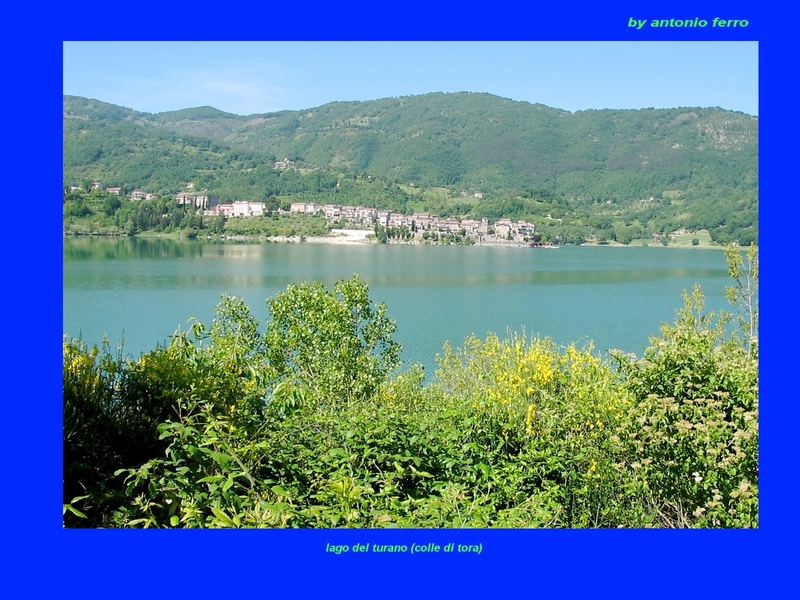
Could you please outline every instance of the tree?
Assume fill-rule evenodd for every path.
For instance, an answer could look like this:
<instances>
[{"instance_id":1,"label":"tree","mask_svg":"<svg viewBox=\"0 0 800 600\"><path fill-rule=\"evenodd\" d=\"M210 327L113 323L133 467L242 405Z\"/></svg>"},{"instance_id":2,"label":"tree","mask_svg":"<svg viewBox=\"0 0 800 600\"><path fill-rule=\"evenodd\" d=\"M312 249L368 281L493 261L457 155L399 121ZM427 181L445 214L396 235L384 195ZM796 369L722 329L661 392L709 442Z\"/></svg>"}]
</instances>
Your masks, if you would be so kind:
<instances>
[{"instance_id":1,"label":"tree","mask_svg":"<svg viewBox=\"0 0 800 600\"><path fill-rule=\"evenodd\" d=\"M388 240L388 235L387 228L376 224L374 227L374 230L378 243L382 244L386 244Z\"/></svg>"},{"instance_id":2,"label":"tree","mask_svg":"<svg viewBox=\"0 0 800 600\"><path fill-rule=\"evenodd\" d=\"M740 327L746 338L746 344L748 352L751 356L757 352L758 338L758 280L759 276L758 257L758 248L754 245L749 246L744 254L738 245L733 244L726 247L725 252L729 274L734 279L734 285L726 288L726 297L733 307L739 312L738 319Z\"/></svg>"},{"instance_id":3,"label":"tree","mask_svg":"<svg viewBox=\"0 0 800 600\"><path fill-rule=\"evenodd\" d=\"M210 229L215 233L220 234L224 231L225 223L225 217L221 215L217 215L212 221L210 225Z\"/></svg>"},{"instance_id":4,"label":"tree","mask_svg":"<svg viewBox=\"0 0 800 600\"><path fill-rule=\"evenodd\" d=\"M122 205L121 199L117 196L113 195L108 195L103 202L103 210L107 216L112 216Z\"/></svg>"},{"instance_id":5,"label":"tree","mask_svg":"<svg viewBox=\"0 0 800 600\"><path fill-rule=\"evenodd\" d=\"M328 404L336 404L341 401L370 396L389 373L399 365L400 346L391 339L396 327L394 322L388 318L386 304L372 305L366 284L356 275L352 279L338 282L331 292L318 282L290 286L284 291L268 301L271 319L267 327L266 340L269 364L279 380L296 380L314 392L318 399Z\"/></svg>"},{"instance_id":6,"label":"tree","mask_svg":"<svg viewBox=\"0 0 800 600\"><path fill-rule=\"evenodd\" d=\"M75 200L69 200L64 204L63 213L64 217L77 217L79 218L91 215L92 211L81 197Z\"/></svg>"}]
</instances>

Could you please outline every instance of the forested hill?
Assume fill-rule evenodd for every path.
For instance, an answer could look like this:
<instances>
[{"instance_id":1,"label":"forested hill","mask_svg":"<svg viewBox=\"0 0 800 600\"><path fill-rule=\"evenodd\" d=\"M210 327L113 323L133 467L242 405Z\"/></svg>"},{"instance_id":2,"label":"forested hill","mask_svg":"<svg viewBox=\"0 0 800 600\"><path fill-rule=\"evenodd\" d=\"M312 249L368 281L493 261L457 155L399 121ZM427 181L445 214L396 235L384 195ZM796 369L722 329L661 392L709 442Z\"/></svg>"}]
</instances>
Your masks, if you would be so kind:
<instances>
[{"instance_id":1,"label":"forested hill","mask_svg":"<svg viewBox=\"0 0 800 600\"><path fill-rule=\"evenodd\" d=\"M611 203L623 212L640 211L640 222L657 213L677 226L716 229L730 237L755 238L757 229L757 117L716 108L565 111L480 93L433 94L359 102L336 102L306 110L239 116L206 107L156 114L142 113L84 98L64 96L65 179L92 177L138 186L164 186L191 180L212 190L229 176L257 181L273 160L287 157L309 167L319 167L341 173L361 173L418 187L445 187L457 192L482 193L485 198L466 207L471 214L503 210L498 203L510 203L510 210L525 213L513 205L528 198L556 198L568 204Z\"/></svg>"}]
</instances>

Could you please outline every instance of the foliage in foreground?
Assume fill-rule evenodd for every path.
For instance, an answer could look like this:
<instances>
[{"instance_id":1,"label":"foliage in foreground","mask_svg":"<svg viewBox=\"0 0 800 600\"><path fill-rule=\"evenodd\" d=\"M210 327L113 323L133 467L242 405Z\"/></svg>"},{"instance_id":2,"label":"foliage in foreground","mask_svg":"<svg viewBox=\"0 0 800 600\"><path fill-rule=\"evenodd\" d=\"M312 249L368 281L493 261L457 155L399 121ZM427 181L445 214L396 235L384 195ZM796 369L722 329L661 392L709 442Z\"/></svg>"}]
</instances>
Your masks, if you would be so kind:
<instances>
[{"instance_id":1,"label":"foliage in foreground","mask_svg":"<svg viewBox=\"0 0 800 600\"><path fill-rule=\"evenodd\" d=\"M445 347L434 382L426 385L419 366L395 375L399 347L390 339L395 329L383 305L372 306L364 283L355 278L328 290L318 283L293 286L269 301L271 317L265 333L240 299L224 298L212 324L176 334L171 343L131 362L68 340L64 348L65 526L200 527L753 527L758 525L758 445L757 340L748 321L743 336L731 334L725 320L705 313L700 291L690 294L674 325L665 326L641 359L617 354L612 363L596 355L590 346L558 348L550 341L523 337L467 339L461 349ZM753 256L734 264L736 285L753 272Z\"/></svg>"}]
</instances>

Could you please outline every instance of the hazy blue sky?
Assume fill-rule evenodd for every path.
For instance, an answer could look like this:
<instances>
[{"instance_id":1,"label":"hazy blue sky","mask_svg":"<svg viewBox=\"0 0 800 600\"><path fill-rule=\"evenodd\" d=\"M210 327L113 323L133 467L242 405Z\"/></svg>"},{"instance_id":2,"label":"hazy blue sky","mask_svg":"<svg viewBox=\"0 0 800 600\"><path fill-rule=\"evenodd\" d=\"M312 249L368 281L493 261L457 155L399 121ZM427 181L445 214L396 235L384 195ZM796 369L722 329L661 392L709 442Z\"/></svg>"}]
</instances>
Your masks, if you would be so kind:
<instances>
[{"instance_id":1,"label":"hazy blue sky","mask_svg":"<svg viewBox=\"0 0 800 600\"><path fill-rule=\"evenodd\" d=\"M63 93L85 96L151 113L207 105L240 115L311 107L337 100L363 100L425 93L465 91L484 92L573 111L591 108L628 108L694 106L719 106L752 114L758 114L758 62L756 42L64 42Z\"/></svg>"}]
</instances>

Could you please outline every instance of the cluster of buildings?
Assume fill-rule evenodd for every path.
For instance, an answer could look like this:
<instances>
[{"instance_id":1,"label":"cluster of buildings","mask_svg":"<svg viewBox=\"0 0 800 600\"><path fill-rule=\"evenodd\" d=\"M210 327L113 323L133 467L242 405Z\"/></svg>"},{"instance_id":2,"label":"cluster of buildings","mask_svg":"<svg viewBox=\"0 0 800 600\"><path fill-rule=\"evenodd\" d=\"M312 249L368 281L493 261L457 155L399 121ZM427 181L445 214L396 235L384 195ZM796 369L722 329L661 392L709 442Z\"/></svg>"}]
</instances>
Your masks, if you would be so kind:
<instances>
[{"instance_id":1,"label":"cluster of buildings","mask_svg":"<svg viewBox=\"0 0 800 600\"><path fill-rule=\"evenodd\" d=\"M519 242L528 240L534 236L534 224L522 220L500 219L490 224L486 218L479 220L469 219L441 218L430 213L414 213L410 215L370 207L306 202L296 202L291 204L288 214L304 214L323 215L328 223L359 225L372 227L376 225L388 228L405 228L421 237L424 232L452 233L472 237L491 237ZM227 203L214 204L206 191L195 192L193 184L189 184L185 191L176 194L175 199L179 205L192 207L207 216L240 217L252 217L263 216L266 212L265 203L244 200ZM128 196L133 200L156 200L156 195L135 188ZM107 187L104 191L116 195L123 195L123 187ZM275 168L287 168L293 164L289 159L275 163ZM90 189L101 189L101 183L95 180ZM287 214L284 210L278 213Z\"/></svg>"},{"instance_id":2,"label":"cluster of buildings","mask_svg":"<svg viewBox=\"0 0 800 600\"><path fill-rule=\"evenodd\" d=\"M153 193L149 193L135 188L129 195L131 200L153 200L157 198L157 195ZM106 187L104 192L118 196L123 196L123 188L120 186L114 186L110 187ZM102 183L99 181L93 181L90 186L90 190L97 190L102 189ZM73 185L69 187L70 191L84 191L81 186Z\"/></svg>"},{"instance_id":3,"label":"cluster of buildings","mask_svg":"<svg viewBox=\"0 0 800 600\"><path fill-rule=\"evenodd\" d=\"M243 201L233 201L235 202L214 205L203 211L208 216L241 217L248 217L263 216L265 213L265 205L263 202Z\"/></svg>"},{"instance_id":4,"label":"cluster of buildings","mask_svg":"<svg viewBox=\"0 0 800 600\"><path fill-rule=\"evenodd\" d=\"M130 197L133 200L154 200L157 198L157 194L145 192L137 189L131 192Z\"/></svg>"},{"instance_id":5,"label":"cluster of buildings","mask_svg":"<svg viewBox=\"0 0 800 600\"><path fill-rule=\"evenodd\" d=\"M265 214L265 206L264 202L240 201L224 204L213 204L212 199L206 191L194 192L191 183L186 190L175 195L175 199L178 205L191 207L197 210L202 210L204 215L214 216L221 215L227 217L244 217L261 216ZM153 200L157 198L156 194L145 192L135 188L128 196L133 200ZM123 195L123 187L108 187L104 189L108 193L120 196ZM101 189L101 182L93 182L91 189ZM73 186L71 189L80 189Z\"/></svg>"},{"instance_id":6,"label":"cluster of buildings","mask_svg":"<svg viewBox=\"0 0 800 600\"><path fill-rule=\"evenodd\" d=\"M176 195L176 200L179 205L187 206L191 206L198 210L202 210L204 215L209 216L238 217L248 217L263 216L265 213L265 204L262 202L257 202L244 200L227 203L213 204L207 193L201 192L197 193L193 192L182 192Z\"/></svg>"},{"instance_id":7,"label":"cluster of buildings","mask_svg":"<svg viewBox=\"0 0 800 600\"><path fill-rule=\"evenodd\" d=\"M346 222L351 224L372 226L377 225L389 228L405 227L414 232L435 232L458 233L471 237L484 236L494 236L498 238L521 241L530 238L534 235L534 224L524 221L513 221L509 219L499 219L491 225L485 217L479 221L472 219L443 218L427 213L415 213L408 215L370 207L296 202L290 205L290 213L303 214L322 214L329 223Z\"/></svg>"},{"instance_id":8,"label":"cluster of buildings","mask_svg":"<svg viewBox=\"0 0 800 600\"><path fill-rule=\"evenodd\" d=\"M282 159L284 160L276 161L272 167L276 170L284 170L289 168L295 166L295 162L287 158Z\"/></svg>"}]
</instances>

